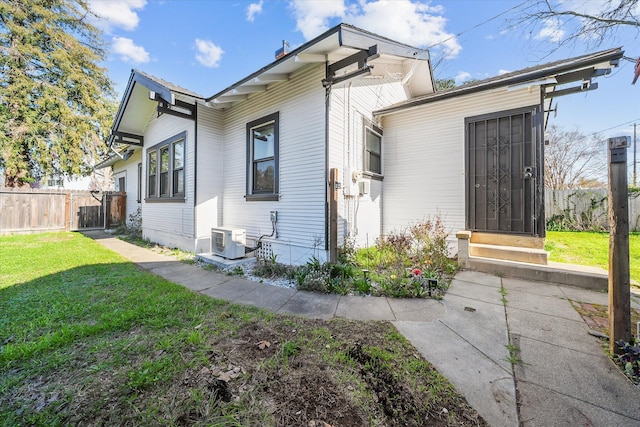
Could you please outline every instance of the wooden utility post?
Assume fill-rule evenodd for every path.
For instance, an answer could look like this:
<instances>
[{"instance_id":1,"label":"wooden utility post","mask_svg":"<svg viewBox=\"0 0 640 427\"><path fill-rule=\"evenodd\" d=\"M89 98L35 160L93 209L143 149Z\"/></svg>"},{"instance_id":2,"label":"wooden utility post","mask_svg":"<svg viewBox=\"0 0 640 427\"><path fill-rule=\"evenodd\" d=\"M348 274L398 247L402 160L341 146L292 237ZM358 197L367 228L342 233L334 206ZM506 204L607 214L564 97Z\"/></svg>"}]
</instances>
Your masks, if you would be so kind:
<instances>
[{"instance_id":1,"label":"wooden utility post","mask_svg":"<svg viewBox=\"0 0 640 427\"><path fill-rule=\"evenodd\" d=\"M626 137L615 137L608 140L609 149L608 180L608 197L610 234L609 245L609 278L608 282L609 302L609 349L611 353L619 353L622 349L616 344L621 341L631 342L629 247L628 194L627 169L627 151L628 143Z\"/></svg>"},{"instance_id":2,"label":"wooden utility post","mask_svg":"<svg viewBox=\"0 0 640 427\"><path fill-rule=\"evenodd\" d=\"M337 242L338 236L338 191L341 185L339 181L338 170L337 168L330 169L329 186L329 261L333 263L337 262L338 256L338 246Z\"/></svg>"}]
</instances>

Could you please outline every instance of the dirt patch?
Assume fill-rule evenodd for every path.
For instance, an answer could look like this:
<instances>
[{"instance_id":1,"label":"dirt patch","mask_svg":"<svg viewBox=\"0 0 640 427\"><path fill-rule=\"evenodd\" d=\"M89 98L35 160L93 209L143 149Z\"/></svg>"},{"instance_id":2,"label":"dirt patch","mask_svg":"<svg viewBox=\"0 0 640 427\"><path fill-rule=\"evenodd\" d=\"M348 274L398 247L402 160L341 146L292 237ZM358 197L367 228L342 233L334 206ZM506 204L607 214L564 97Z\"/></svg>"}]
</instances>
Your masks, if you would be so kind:
<instances>
[{"instance_id":1,"label":"dirt patch","mask_svg":"<svg viewBox=\"0 0 640 427\"><path fill-rule=\"evenodd\" d=\"M128 340L116 351L103 351L90 356L84 351L71 351L74 357L68 364L53 369L46 378L24 378L12 387L13 398L0 403L23 408L25 413L42 414L63 424L78 425L263 425L317 427L356 426L482 426L486 424L478 414L419 354L388 322L358 322L341 319L326 321L279 316L240 321L237 328L216 329L216 318L212 318L198 330L206 330L206 343L185 349L174 359L176 372L165 381L161 380L131 389L132 371L145 372L143 368L171 356L171 351L157 350L150 354L134 353L140 344L150 339L149 331L142 328L122 334L118 339ZM127 361L121 365L116 363L119 358Z\"/></svg>"}]
</instances>

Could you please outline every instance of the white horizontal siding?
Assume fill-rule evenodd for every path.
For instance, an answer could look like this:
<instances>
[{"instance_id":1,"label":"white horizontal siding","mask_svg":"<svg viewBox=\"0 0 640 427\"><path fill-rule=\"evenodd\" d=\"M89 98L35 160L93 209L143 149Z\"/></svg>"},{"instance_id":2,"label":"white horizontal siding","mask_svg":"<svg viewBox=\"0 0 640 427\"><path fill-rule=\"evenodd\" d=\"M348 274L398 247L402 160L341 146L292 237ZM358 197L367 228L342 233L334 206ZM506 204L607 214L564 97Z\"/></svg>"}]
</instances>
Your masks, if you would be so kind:
<instances>
[{"instance_id":1,"label":"white horizontal siding","mask_svg":"<svg viewBox=\"0 0 640 427\"><path fill-rule=\"evenodd\" d=\"M143 236L163 245L171 246L190 251L194 251L194 201L195 175L194 150L195 144L194 121L164 114L159 117L155 114L149 122L144 132L143 163L143 177L145 181L144 190L146 195L146 157L147 149L156 145L173 136L182 132L186 132L185 149L185 202L154 202L148 203L143 201L142 209L144 213L143 226Z\"/></svg>"},{"instance_id":2,"label":"white horizontal siding","mask_svg":"<svg viewBox=\"0 0 640 427\"><path fill-rule=\"evenodd\" d=\"M126 191L127 196L126 201L126 221L129 221L130 215L135 214L140 204L137 199L138 189L138 164L142 161L141 150L138 150L131 155L127 160L120 161L114 164L113 169L114 175L114 179L117 183L118 177L123 176L125 177L125 189L120 189L120 191Z\"/></svg>"},{"instance_id":3,"label":"white horizontal siding","mask_svg":"<svg viewBox=\"0 0 640 427\"><path fill-rule=\"evenodd\" d=\"M448 230L452 233L465 228L465 118L539 104L540 100L539 92L524 90L509 92L501 89L449 99L388 115L381 119L384 126L383 146L384 154L384 175L383 229L385 233L402 229L413 223L438 215L444 219Z\"/></svg>"},{"instance_id":4,"label":"white horizontal siding","mask_svg":"<svg viewBox=\"0 0 640 427\"><path fill-rule=\"evenodd\" d=\"M311 65L291 75L289 80L270 86L266 92L254 94L247 100L224 112L224 167L223 226L245 228L249 235L258 236L272 233L269 211L278 210L278 242L286 242L294 247L312 248L319 238L324 243L325 217L325 91L321 84L324 73L324 65ZM246 124L249 122L279 111L279 201L246 201ZM276 244L274 250L280 246Z\"/></svg>"},{"instance_id":5,"label":"white horizontal siding","mask_svg":"<svg viewBox=\"0 0 640 427\"><path fill-rule=\"evenodd\" d=\"M214 109L199 105L197 115L198 119L197 126L197 171L198 179L196 193L196 252L210 252L210 228L222 225L222 203L224 172L223 156L224 148L224 138L223 131L224 127L223 112Z\"/></svg>"},{"instance_id":6,"label":"white horizontal siding","mask_svg":"<svg viewBox=\"0 0 640 427\"><path fill-rule=\"evenodd\" d=\"M374 79L360 78L333 87L331 92L329 137L330 145L330 167L339 169L339 179L342 183L344 189L340 192L339 207L338 239L341 243L346 236L353 238L359 247L375 241L382 231L382 208L383 200L382 181L370 180L371 193L360 197L357 192L357 186L352 181L351 173L364 170L364 123L373 121L372 111L405 100L407 95L399 81L392 79Z\"/></svg>"}]
</instances>

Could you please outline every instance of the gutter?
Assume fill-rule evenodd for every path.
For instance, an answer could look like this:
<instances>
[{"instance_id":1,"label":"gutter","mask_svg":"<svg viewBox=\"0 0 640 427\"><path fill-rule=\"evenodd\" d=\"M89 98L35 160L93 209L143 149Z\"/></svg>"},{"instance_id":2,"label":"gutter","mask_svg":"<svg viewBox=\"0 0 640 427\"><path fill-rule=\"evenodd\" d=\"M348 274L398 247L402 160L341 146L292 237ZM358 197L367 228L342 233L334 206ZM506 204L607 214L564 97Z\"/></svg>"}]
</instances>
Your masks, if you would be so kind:
<instances>
[{"instance_id":1,"label":"gutter","mask_svg":"<svg viewBox=\"0 0 640 427\"><path fill-rule=\"evenodd\" d=\"M573 70L579 67L585 68L591 65L596 65L606 61L612 62L621 59L624 52L621 47L591 55L587 55L565 61L557 61L542 69L534 68L533 70L523 73L524 70L513 72L511 76L505 77L506 76L493 77L482 81L470 83L466 85L427 95L407 101L385 108L373 112L374 117L377 117L442 100L516 84L542 79L551 75ZM618 65L612 63L612 67Z\"/></svg>"}]
</instances>

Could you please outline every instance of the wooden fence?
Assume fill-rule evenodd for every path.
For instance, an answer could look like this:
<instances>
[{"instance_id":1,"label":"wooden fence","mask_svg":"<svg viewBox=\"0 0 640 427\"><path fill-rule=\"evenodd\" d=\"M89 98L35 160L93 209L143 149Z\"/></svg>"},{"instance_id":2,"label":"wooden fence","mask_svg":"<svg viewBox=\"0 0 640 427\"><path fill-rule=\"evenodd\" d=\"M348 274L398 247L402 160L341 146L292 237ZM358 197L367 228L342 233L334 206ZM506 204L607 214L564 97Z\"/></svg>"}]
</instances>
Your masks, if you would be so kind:
<instances>
[{"instance_id":1,"label":"wooden fence","mask_svg":"<svg viewBox=\"0 0 640 427\"><path fill-rule=\"evenodd\" d=\"M52 231L72 231L91 228L112 228L124 223L125 219L126 193L116 192L93 192L85 191L0 188L0 235Z\"/></svg>"},{"instance_id":2,"label":"wooden fence","mask_svg":"<svg viewBox=\"0 0 640 427\"><path fill-rule=\"evenodd\" d=\"M545 211L547 221L555 215L558 219L561 217L582 227L588 229L591 225L605 229L609 229L607 189L563 190L551 190L547 189L545 192ZM629 194L628 207L629 205L629 231L640 231L640 193Z\"/></svg>"}]
</instances>

